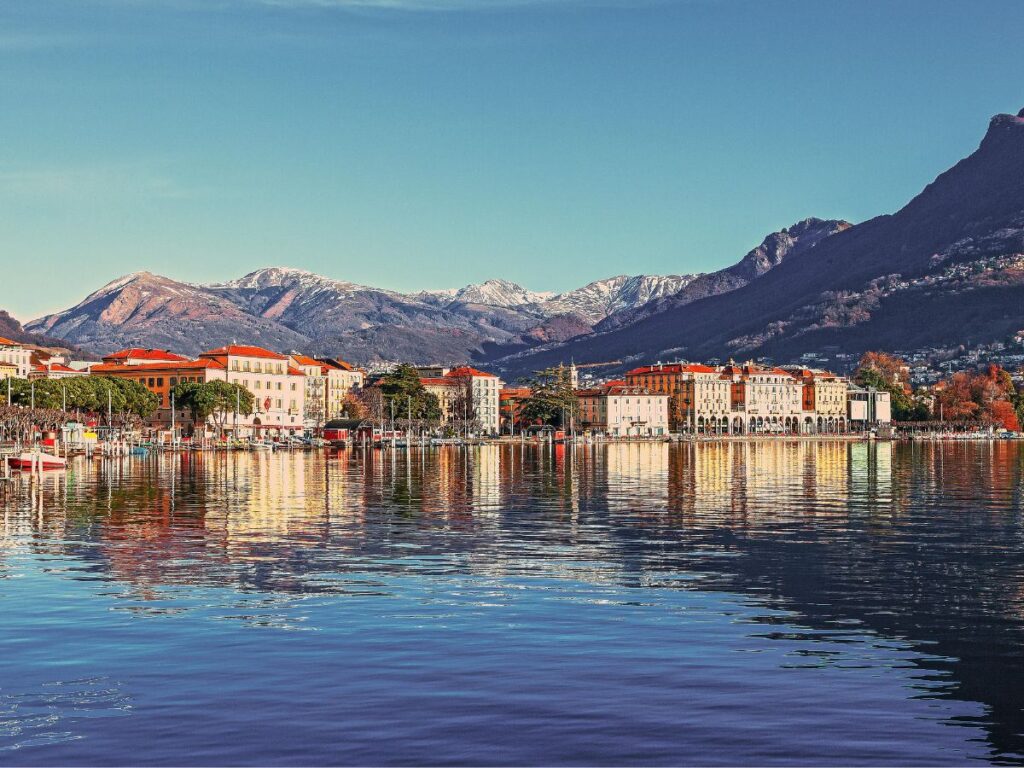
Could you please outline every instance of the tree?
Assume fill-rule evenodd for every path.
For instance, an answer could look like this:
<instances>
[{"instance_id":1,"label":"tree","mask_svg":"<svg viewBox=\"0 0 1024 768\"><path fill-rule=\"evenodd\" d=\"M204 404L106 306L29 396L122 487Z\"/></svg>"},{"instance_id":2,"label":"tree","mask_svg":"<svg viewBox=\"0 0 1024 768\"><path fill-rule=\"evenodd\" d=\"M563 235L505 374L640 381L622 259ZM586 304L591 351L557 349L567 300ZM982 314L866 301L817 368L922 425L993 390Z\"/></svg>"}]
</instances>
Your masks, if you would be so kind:
<instances>
[{"instance_id":1,"label":"tree","mask_svg":"<svg viewBox=\"0 0 1024 768\"><path fill-rule=\"evenodd\" d=\"M478 431L480 427L473 391L473 377L468 374L450 375L455 393L452 399L451 414L454 428L459 432Z\"/></svg>"},{"instance_id":2,"label":"tree","mask_svg":"<svg viewBox=\"0 0 1024 768\"><path fill-rule=\"evenodd\" d=\"M436 396L426 391L415 368L406 364L398 366L395 370L382 376L374 386L380 391L383 401L383 415L405 418L411 414L413 420L438 421L441 417L440 405Z\"/></svg>"},{"instance_id":3,"label":"tree","mask_svg":"<svg viewBox=\"0 0 1024 768\"><path fill-rule=\"evenodd\" d=\"M159 397L138 382L116 377L82 376L59 380L14 380L10 383L12 404L29 407L34 400L36 408L95 413L103 423L107 422L108 413L115 423L121 426L136 424L152 415L159 406Z\"/></svg>"},{"instance_id":4,"label":"tree","mask_svg":"<svg viewBox=\"0 0 1024 768\"><path fill-rule=\"evenodd\" d=\"M572 386L570 370L561 366L538 371L527 385L531 391L530 397L524 402L521 413L524 423L546 424L563 428L577 417L578 399Z\"/></svg>"},{"instance_id":5,"label":"tree","mask_svg":"<svg viewBox=\"0 0 1024 768\"><path fill-rule=\"evenodd\" d=\"M922 414L927 418L927 407L911 396L909 377L909 369L906 363L899 358L882 352L865 352L862 356L854 375L854 382L861 386L889 392L893 418L897 421L921 420Z\"/></svg>"},{"instance_id":6,"label":"tree","mask_svg":"<svg viewBox=\"0 0 1024 768\"><path fill-rule=\"evenodd\" d=\"M991 364L979 371L961 371L936 386L936 408L946 420L969 420L998 426L1013 431L1019 430L1020 420L1016 411L1020 397L1009 374L999 366Z\"/></svg>"},{"instance_id":7,"label":"tree","mask_svg":"<svg viewBox=\"0 0 1024 768\"><path fill-rule=\"evenodd\" d=\"M345 395L343 408L343 412L347 418L363 420L369 417L369 410L366 405L355 392L350 392Z\"/></svg>"},{"instance_id":8,"label":"tree","mask_svg":"<svg viewBox=\"0 0 1024 768\"><path fill-rule=\"evenodd\" d=\"M218 379L202 383L184 382L177 385L173 390L176 406L188 409L194 425L201 425L212 419L219 433L223 433L228 417L237 411L241 415L247 416L252 414L254 409L254 398L251 392L242 386Z\"/></svg>"}]
</instances>

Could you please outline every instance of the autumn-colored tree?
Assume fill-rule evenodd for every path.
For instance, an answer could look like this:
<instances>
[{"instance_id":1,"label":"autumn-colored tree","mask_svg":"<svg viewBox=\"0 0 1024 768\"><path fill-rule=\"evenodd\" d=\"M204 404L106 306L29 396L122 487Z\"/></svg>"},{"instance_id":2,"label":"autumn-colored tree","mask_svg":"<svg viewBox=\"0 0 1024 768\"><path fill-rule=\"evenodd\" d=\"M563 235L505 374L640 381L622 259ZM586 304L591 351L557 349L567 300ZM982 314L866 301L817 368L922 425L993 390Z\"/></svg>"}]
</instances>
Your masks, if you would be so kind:
<instances>
[{"instance_id":1,"label":"autumn-colored tree","mask_svg":"<svg viewBox=\"0 0 1024 768\"><path fill-rule=\"evenodd\" d=\"M861 386L890 392L893 417L898 421L919 420L926 415L927 409L918 398L912 397L909 376L909 366L901 359L883 352L865 352L862 356L854 375L854 381Z\"/></svg>"},{"instance_id":2,"label":"autumn-colored tree","mask_svg":"<svg viewBox=\"0 0 1024 768\"><path fill-rule=\"evenodd\" d=\"M1001 400L994 403L991 408L990 413L993 423L1001 427L1010 431L1020 431L1020 424L1016 412L1012 403L1007 400Z\"/></svg>"},{"instance_id":3,"label":"autumn-colored tree","mask_svg":"<svg viewBox=\"0 0 1024 768\"><path fill-rule=\"evenodd\" d=\"M955 374L949 379L936 386L936 414L947 420L975 420L981 423L996 425L1009 430L1018 431L1020 424L1015 408L1018 396L1013 382L1008 372L996 365L991 364L979 371L962 371Z\"/></svg>"},{"instance_id":4,"label":"autumn-colored tree","mask_svg":"<svg viewBox=\"0 0 1024 768\"><path fill-rule=\"evenodd\" d=\"M868 351L863 354L859 362L855 376L856 383L861 383L862 377L869 371L876 371L886 384L886 388L900 390L909 396L911 390L909 368L906 362L900 358L880 351Z\"/></svg>"},{"instance_id":5,"label":"autumn-colored tree","mask_svg":"<svg viewBox=\"0 0 1024 768\"><path fill-rule=\"evenodd\" d=\"M349 392L345 397L343 403L343 410L348 418L363 420L369 417L370 413L366 405L355 392Z\"/></svg>"}]
</instances>

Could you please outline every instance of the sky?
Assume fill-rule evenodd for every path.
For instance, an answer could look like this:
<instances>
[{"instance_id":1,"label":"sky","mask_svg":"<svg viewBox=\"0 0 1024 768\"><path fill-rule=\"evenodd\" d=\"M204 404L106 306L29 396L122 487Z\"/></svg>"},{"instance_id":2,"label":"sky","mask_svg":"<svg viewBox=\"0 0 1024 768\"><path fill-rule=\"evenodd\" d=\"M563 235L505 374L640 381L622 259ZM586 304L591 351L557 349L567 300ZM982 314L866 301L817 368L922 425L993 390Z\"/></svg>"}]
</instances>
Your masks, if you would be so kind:
<instances>
[{"instance_id":1,"label":"sky","mask_svg":"<svg viewBox=\"0 0 1024 768\"><path fill-rule=\"evenodd\" d=\"M507 278L535 290L565 290L614 274L679 274L716 269L735 261L767 234L809 216L859 221L898 209L936 175L976 148L992 115L1024 107L1024 58L1019 54L1024 4L1018 0L849 0L3 0L0 13L0 306L24 321L74 304L99 286L128 272L147 270L185 281L222 281L267 266L290 266L396 291L456 287L490 278Z\"/></svg>"}]
</instances>

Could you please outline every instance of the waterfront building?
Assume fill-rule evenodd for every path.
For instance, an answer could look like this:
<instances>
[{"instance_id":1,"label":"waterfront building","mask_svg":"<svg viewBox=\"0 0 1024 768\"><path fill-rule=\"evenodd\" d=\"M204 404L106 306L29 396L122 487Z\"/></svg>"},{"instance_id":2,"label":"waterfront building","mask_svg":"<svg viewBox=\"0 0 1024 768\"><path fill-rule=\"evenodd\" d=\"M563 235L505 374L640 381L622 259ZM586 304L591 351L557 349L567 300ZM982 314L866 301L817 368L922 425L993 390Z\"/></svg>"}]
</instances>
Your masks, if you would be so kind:
<instances>
[{"instance_id":1,"label":"waterfront building","mask_svg":"<svg viewBox=\"0 0 1024 768\"><path fill-rule=\"evenodd\" d=\"M319 432L327 419L327 368L322 362L308 356L296 353L292 353L289 357L289 361L292 366L302 372L304 377L303 424L305 430L314 434Z\"/></svg>"},{"instance_id":2,"label":"waterfront building","mask_svg":"<svg viewBox=\"0 0 1024 768\"><path fill-rule=\"evenodd\" d=\"M801 383L783 369L760 367L751 362L740 365L731 362L722 368L722 376L731 381L731 417L729 426L732 433L771 434L798 433L803 419Z\"/></svg>"},{"instance_id":3,"label":"waterfront building","mask_svg":"<svg viewBox=\"0 0 1024 768\"><path fill-rule=\"evenodd\" d=\"M454 381L460 389L464 390L463 396L468 395L477 421L483 434L496 434L499 429L499 393L502 383L499 377L467 366L451 369L444 377Z\"/></svg>"},{"instance_id":4,"label":"waterfront building","mask_svg":"<svg viewBox=\"0 0 1024 768\"><path fill-rule=\"evenodd\" d=\"M338 358L315 358L323 364L326 377L326 413L328 419L336 419L347 413L347 405L346 400L349 394L362 388L365 381L365 372Z\"/></svg>"},{"instance_id":5,"label":"waterfront building","mask_svg":"<svg viewBox=\"0 0 1024 768\"><path fill-rule=\"evenodd\" d=\"M278 435L302 433L304 424L305 383L303 372L290 363L288 356L255 346L231 344L201 353L199 359L218 363L223 369L224 380L244 387L254 395L254 414L247 416L238 415L238 427L239 435L247 433ZM232 418L231 430L235 428Z\"/></svg>"},{"instance_id":6,"label":"waterfront building","mask_svg":"<svg viewBox=\"0 0 1024 768\"><path fill-rule=\"evenodd\" d=\"M442 424L449 424L456 420L455 405L459 392L457 382L442 375L440 376L421 377L420 382L426 392L435 396L438 402L441 415L440 420Z\"/></svg>"},{"instance_id":7,"label":"waterfront building","mask_svg":"<svg viewBox=\"0 0 1024 768\"><path fill-rule=\"evenodd\" d=\"M628 385L625 381L613 381L599 387L577 391L581 429L616 437L668 435L669 430L668 405L669 395L651 392L646 388Z\"/></svg>"},{"instance_id":8,"label":"waterfront building","mask_svg":"<svg viewBox=\"0 0 1024 768\"><path fill-rule=\"evenodd\" d=\"M524 428L522 413L524 408L532 393L531 389L526 387L510 388L506 387L499 390L499 425L501 433L515 434Z\"/></svg>"},{"instance_id":9,"label":"waterfront building","mask_svg":"<svg viewBox=\"0 0 1024 768\"><path fill-rule=\"evenodd\" d=\"M862 430L891 424L891 397L889 391L881 390L870 387L865 388L851 383L847 391L847 402L849 425L853 428Z\"/></svg>"},{"instance_id":10,"label":"waterfront building","mask_svg":"<svg viewBox=\"0 0 1024 768\"><path fill-rule=\"evenodd\" d=\"M190 360L179 356L159 362L143 363L132 357L114 355L104 358L116 361L91 365L89 375L113 377L136 381L158 396L159 401L157 409L149 420L149 427L165 429L172 425L184 427L191 422L191 414L175 402L175 413L171 412L172 401L171 392L180 383L204 383L215 379L224 380L226 372L222 364L214 360Z\"/></svg>"},{"instance_id":11,"label":"waterfront building","mask_svg":"<svg viewBox=\"0 0 1024 768\"><path fill-rule=\"evenodd\" d=\"M31 367L31 348L9 339L0 337L0 364L12 365L15 370L14 378L28 379Z\"/></svg>"},{"instance_id":12,"label":"waterfront building","mask_svg":"<svg viewBox=\"0 0 1024 768\"><path fill-rule=\"evenodd\" d=\"M658 364L636 368L628 372L625 379L627 386L642 387L655 394L663 394L669 397L669 423L671 431L697 433L728 433L731 408L731 382L723 377L720 369L705 365L689 363Z\"/></svg>"},{"instance_id":13,"label":"waterfront building","mask_svg":"<svg viewBox=\"0 0 1024 768\"><path fill-rule=\"evenodd\" d=\"M438 367L417 368L421 375L420 381L426 391L436 396L440 406L442 424L465 420L471 408L472 414L471 421L475 420L482 434L496 434L499 430L499 396L501 381L498 376L466 366L450 369ZM424 372L442 375L423 376Z\"/></svg>"},{"instance_id":14,"label":"waterfront building","mask_svg":"<svg viewBox=\"0 0 1024 768\"><path fill-rule=\"evenodd\" d=\"M804 434L830 434L845 433L848 429L847 398L848 379L827 371L804 368L785 368L800 384L802 417L799 431Z\"/></svg>"}]
</instances>

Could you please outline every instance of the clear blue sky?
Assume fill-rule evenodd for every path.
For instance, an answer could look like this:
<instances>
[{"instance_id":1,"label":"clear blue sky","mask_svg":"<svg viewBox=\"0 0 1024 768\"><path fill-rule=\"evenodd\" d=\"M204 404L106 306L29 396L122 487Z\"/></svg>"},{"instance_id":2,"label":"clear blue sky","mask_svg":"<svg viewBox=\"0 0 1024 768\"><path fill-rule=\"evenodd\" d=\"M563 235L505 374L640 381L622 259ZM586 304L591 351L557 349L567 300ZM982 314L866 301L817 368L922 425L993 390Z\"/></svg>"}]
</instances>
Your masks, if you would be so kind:
<instances>
[{"instance_id":1,"label":"clear blue sky","mask_svg":"<svg viewBox=\"0 0 1024 768\"><path fill-rule=\"evenodd\" d=\"M0 305L24 320L75 303L87 292L126 272L144 269L192 281L225 280L263 266L294 265L338 278L402 290L457 286L491 277L510 278L534 289L567 289L610 274L703 272L732 262L769 232L811 215L859 220L894 210L941 171L976 147L991 115L1024 107L1024 1L982 1L590 0L5 0L0 6Z\"/></svg>"}]
</instances>

